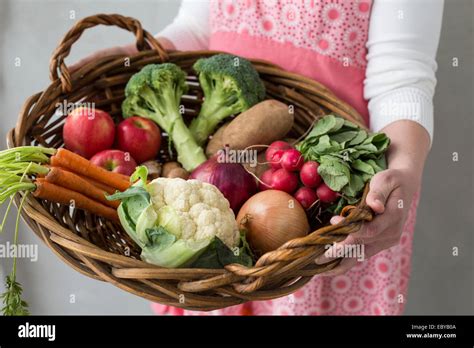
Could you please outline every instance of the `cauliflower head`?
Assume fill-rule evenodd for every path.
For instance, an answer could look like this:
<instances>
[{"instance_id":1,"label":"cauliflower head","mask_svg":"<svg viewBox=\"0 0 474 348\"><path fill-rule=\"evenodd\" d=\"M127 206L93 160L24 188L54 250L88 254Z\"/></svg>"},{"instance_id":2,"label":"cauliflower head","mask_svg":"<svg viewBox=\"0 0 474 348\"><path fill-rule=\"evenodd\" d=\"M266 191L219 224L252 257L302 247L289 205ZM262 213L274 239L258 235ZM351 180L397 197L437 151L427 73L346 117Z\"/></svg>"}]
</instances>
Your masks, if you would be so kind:
<instances>
[{"instance_id":1,"label":"cauliflower head","mask_svg":"<svg viewBox=\"0 0 474 348\"><path fill-rule=\"evenodd\" d=\"M191 242L198 242L212 239L217 236L225 245L231 249L239 245L240 235L235 216L227 200L219 190L213 185L195 180L186 180L179 178L158 178L146 185L155 212L157 216L157 223L164 227L178 239Z\"/></svg>"}]
</instances>

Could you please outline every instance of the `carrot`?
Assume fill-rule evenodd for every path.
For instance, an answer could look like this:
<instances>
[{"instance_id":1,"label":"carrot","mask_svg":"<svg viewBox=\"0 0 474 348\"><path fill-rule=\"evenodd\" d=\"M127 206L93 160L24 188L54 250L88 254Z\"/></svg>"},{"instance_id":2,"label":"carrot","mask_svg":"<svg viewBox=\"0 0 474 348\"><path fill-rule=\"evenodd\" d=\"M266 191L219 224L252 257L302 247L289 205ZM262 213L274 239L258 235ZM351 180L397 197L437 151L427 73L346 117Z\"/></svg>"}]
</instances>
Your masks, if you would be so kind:
<instances>
[{"instance_id":1,"label":"carrot","mask_svg":"<svg viewBox=\"0 0 474 348\"><path fill-rule=\"evenodd\" d=\"M62 169L57 167L51 167L49 173L45 176L46 181L59 186L72 190L76 192L81 193L88 197L111 207L117 209L120 203L118 200L110 201L105 198L106 192L98 188L81 177L71 172Z\"/></svg>"},{"instance_id":2,"label":"carrot","mask_svg":"<svg viewBox=\"0 0 474 348\"><path fill-rule=\"evenodd\" d=\"M85 210L92 213L116 222L119 222L118 214L116 210L93 200L80 193L58 186L47 181L43 178L35 179L36 190L32 192L35 197L66 205L74 204L76 208Z\"/></svg>"},{"instance_id":3,"label":"carrot","mask_svg":"<svg viewBox=\"0 0 474 348\"><path fill-rule=\"evenodd\" d=\"M93 185L101 190L102 190L109 194L114 194L116 191L116 189L88 177L82 176L80 176L82 179ZM78 175L67 169L62 167L52 167L48 166L46 167L52 168L56 168ZM37 176L40 177L45 177L45 175L41 176Z\"/></svg>"},{"instance_id":4,"label":"carrot","mask_svg":"<svg viewBox=\"0 0 474 348\"><path fill-rule=\"evenodd\" d=\"M92 164L90 161L64 148L59 148L55 155L50 158L50 164L53 166L62 167L73 172L93 179L116 189L123 191L130 187L130 182L126 179L127 177L121 174L111 172Z\"/></svg>"},{"instance_id":5,"label":"carrot","mask_svg":"<svg viewBox=\"0 0 474 348\"><path fill-rule=\"evenodd\" d=\"M101 190L102 190L109 194L114 194L116 191L116 189L105 184L99 182L95 180L88 177L83 177L81 178L85 180L88 182Z\"/></svg>"}]
</instances>

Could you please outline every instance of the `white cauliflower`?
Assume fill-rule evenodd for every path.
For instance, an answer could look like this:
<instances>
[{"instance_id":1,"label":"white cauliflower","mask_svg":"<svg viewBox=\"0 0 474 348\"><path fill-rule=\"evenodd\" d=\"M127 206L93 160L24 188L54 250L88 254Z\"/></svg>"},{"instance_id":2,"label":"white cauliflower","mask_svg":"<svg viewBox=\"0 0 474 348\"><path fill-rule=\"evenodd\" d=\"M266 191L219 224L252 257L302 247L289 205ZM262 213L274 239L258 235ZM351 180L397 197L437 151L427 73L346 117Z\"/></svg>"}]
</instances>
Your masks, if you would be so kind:
<instances>
[{"instance_id":1,"label":"white cauliflower","mask_svg":"<svg viewBox=\"0 0 474 348\"><path fill-rule=\"evenodd\" d=\"M240 236L234 213L230 208L229 202L215 186L195 180L184 180L180 178L157 178L147 185L147 190L150 194L153 207L158 217L158 222L178 238L185 241L198 242L217 237L231 249L239 245Z\"/></svg>"}]
</instances>

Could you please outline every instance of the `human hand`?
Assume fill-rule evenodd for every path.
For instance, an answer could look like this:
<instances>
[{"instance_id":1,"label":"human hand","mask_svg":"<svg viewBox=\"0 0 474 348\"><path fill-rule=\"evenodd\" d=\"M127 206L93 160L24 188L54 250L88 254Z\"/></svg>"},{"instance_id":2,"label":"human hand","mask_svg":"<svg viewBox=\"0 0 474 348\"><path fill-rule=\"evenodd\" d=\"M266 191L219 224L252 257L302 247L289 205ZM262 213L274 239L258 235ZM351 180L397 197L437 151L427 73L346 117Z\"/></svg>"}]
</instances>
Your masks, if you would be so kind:
<instances>
[{"instance_id":1,"label":"human hand","mask_svg":"<svg viewBox=\"0 0 474 348\"><path fill-rule=\"evenodd\" d=\"M381 251L389 248L399 243L403 229L413 197L419 186L419 174L407 169L388 169L376 174L370 182L370 189L366 199L367 205L373 210L376 215L372 222L364 223L359 231L351 234L343 241L332 246L315 261L319 264L324 264L337 258L351 250L351 257L345 257L338 266L323 275L332 276L345 273L359 262L371 257ZM345 218L339 216L334 216L331 220L331 224L337 224ZM361 251L364 255L354 255L354 251Z\"/></svg>"}]
</instances>

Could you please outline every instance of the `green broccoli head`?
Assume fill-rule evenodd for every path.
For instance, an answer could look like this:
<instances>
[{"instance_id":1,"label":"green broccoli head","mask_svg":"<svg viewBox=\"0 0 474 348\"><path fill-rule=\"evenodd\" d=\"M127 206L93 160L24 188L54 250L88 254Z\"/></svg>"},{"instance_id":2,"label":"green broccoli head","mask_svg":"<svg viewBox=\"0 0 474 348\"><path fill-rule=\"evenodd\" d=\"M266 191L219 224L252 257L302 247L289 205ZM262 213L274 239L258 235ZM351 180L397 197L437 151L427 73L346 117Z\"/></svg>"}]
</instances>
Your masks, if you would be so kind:
<instances>
[{"instance_id":1,"label":"green broccoli head","mask_svg":"<svg viewBox=\"0 0 474 348\"><path fill-rule=\"evenodd\" d=\"M193 66L194 70L198 73L201 86L205 97L199 116L192 121L190 129L196 139L200 144L204 143L209 135L214 131L216 126L223 120L229 116L246 110L264 99L265 95L265 88L256 70L248 60L240 57L228 54L219 54L207 58L199 59Z\"/></svg>"},{"instance_id":2,"label":"green broccoli head","mask_svg":"<svg viewBox=\"0 0 474 348\"><path fill-rule=\"evenodd\" d=\"M203 150L198 146L191 133L184 123L182 116L179 110L181 96L187 91L186 76L185 72L176 65L171 63L165 63L161 64L151 64L144 67L137 73L132 76L126 86L125 91L125 99L122 104L122 111L125 118L133 116L139 116L153 120L167 133L174 144L178 155L178 159L186 170L192 170L198 165L206 160Z\"/></svg>"},{"instance_id":3,"label":"green broccoli head","mask_svg":"<svg viewBox=\"0 0 474 348\"><path fill-rule=\"evenodd\" d=\"M123 104L122 109L124 117L130 117L136 115L153 119L156 122L167 132L169 127L164 116L178 111L180 99L183 93L187 92L186 75L177 65L170 63L162 64L150 64L141 69L138 73L134 74L127 84L125 90L125 94L126 98Z\"/></svg>"}]
</instances>

